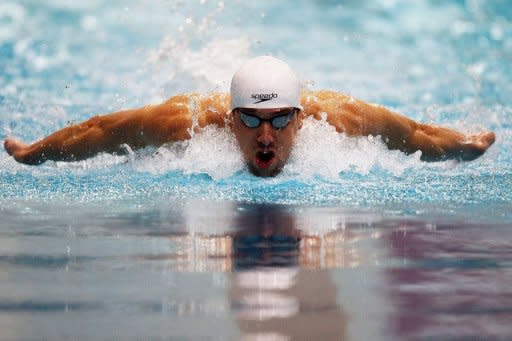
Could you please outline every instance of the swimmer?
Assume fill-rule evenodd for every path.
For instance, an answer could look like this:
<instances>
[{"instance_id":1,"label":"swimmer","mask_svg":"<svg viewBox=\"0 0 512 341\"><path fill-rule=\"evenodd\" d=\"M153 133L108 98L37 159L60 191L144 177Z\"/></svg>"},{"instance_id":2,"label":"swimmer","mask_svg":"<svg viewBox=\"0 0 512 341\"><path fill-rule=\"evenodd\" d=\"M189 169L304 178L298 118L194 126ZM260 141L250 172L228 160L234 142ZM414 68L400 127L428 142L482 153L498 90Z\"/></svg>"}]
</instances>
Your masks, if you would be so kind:
<instances>
[{"instance_id":1,"label":"swimmer","mask_svg":"<svg viewBox=\"0 0 512 341\"><path fill-rule=\"evenodd\" d=\"M489 131L473 135L468 135L443 127L419 123L378 105L367 103L348 95L332 91L302 91L298 77L284 61L268 56L259 56L247 62L233 75L230 94L218 93L203 95L193 93L175 96L160 104L93 117L85 122L68 126L30 145L8 137L4 143L5 150L19 162L32 165L41 164L48 160L61 161L73 161L86 159L101 152L125 154L128 145L132 150L190 139L192 126L198 131L209 125L228 127L235 137L249 170L257 176L273 176L279 173L287 162L304 118L311 116L317 119L324 119L336 128L337 132L352 136L379 136L389 149L397 149L408 154L421 150L421 159L425 161L440 161L450 159L469 161L481 156L495 141L495 134Z\"/></svg>"}]
</instances>

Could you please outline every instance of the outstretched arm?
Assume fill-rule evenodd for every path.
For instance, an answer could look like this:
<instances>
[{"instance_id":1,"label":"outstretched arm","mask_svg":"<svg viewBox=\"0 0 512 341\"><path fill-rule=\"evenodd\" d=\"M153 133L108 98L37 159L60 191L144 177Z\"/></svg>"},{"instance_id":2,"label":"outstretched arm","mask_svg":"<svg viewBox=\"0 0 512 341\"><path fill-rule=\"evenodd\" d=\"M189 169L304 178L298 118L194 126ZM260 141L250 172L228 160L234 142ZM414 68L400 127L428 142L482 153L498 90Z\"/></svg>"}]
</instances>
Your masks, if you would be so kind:
<instances>
[{"instance_id":1,"label":"outstretched arm","mask_svg":"<svg viewBox=\"0 0 512 341\"><path fill-rule=\"evenodd\" d=\"M4 145L7 152L20 162L35 165L40 164L48 160L61 161L67 161L82 160L101 152L116 153L125 153L123 145L127 145L133 149L138 149L149 145L158 146L168 142L189 139L193 113L197 114L199 126L203 126L211 123L224 123L217 116L215 110L216 105L211 104L217 100L222 101L221 95L213 95L208 98L201 98L197 95L183 95L173 97L163 104L118 112L101 116L96 116L84 122L66 127L33 144L26 144L20 141L9 138L5 140ZM189 107L193 101L196 107L194 111Z\"/></svg>"},{"instance_id":2,"label":"outstretched arm","mask_svg":"<svg viewBox=\"0 0 512 341\"><path fill-rule=\"evenodd\" d=\"M305 112L319 118L324 111L327 115L326 119L329 123L336 127L337 131L345 133L350 136L365 136L369 135L380 136L390 149L397 149L409 154L419 150L422 152L421 159L427 161L437 161L449 159L472 160L482 155L495 142L495 135L492 131L469 136L451 129L438 126L419 123L399 114L393 112L381 106L367 103L346 95L330 91L317 92L305 93L302 99Z\"/></svg>"}]
</instances>

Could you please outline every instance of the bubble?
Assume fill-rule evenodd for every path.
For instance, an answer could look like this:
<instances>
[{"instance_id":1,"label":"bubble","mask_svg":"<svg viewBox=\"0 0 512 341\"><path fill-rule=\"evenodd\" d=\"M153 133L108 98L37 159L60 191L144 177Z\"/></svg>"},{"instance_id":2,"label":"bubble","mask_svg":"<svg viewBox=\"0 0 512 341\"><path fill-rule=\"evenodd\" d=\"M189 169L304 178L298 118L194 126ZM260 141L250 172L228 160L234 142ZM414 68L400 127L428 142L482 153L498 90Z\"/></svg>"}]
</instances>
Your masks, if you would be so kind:
<instances>
[{"instance_id":1,"label":"bubble","mask_svg":"<svg viewBox=\"0 0 512 341\"><path fill-rule=\"evenodd\" d=\"M467 72L474 78L478 78L485 72L487 65L485 62L478 62L480 63L475 63L468 66L467 68Z\"/></svg>"},{"instance_id":2,"label":"bubble","mask_svg":"<svg viewBox=\"0 0 512 341\"><path fill-rule=\"evenodd\" d=\"M98 25L98 20L95 16L87 15L85 16L83 16L81 20L81 26L84 30L88 31L92 31L96 29Z\"/></svg>"},{"instance_id":3,"label":"bubble","mask_svg":"<svg viewBox=\"0 0 512 341\"><path fill-rule=\"evenodd\" d=\"M451 31L453 35L458 36L468 33L470 33L474 32L474 26L472 23L465 21L457 20L452 24L451 29Z\"/></svg>"},{"instance_id":4,"label":"bubble","mask_svg":"<svg viewBox=\"0 0 512 341\"><path fill-rule=\"evenodd\" d=\"M25 8L21 5L15 3L11 3L0 3L0 41L4 40L8 40L13 38L17 36L18 32L23 26L24 21L26 16L26 12Z\"/></svg>"},{"instance_id":5,"label":"bubble","mask_svg":"<svg viewBox=\"0 0 512 341\"><path fill-rule=\"evenodd\" d=\"M493 24L490 32L491 36L494 40L499 41L503 39L504 35L503 29L497 24Z\"/></svg>"}]
</instances>

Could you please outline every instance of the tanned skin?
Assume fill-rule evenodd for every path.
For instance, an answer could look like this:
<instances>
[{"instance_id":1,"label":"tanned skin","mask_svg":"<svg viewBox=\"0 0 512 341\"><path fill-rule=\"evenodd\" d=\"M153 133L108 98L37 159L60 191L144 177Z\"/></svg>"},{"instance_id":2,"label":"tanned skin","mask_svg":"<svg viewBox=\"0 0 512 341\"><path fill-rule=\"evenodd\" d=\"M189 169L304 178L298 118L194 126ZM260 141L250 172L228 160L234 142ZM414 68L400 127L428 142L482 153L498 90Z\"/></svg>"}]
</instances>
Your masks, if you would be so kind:
<instances>
[{"instance_id":1,"label":"tanned skin","mask_svg":"<svg viewBox=\"0 0 512 341\"><path fill-rule=\"evenodd\" d=\"M101 152L116 153L125 153L124 144L135 150L148 146L160 146L169 142L189 139L192 126L199 129L212 124L222 127L229 124L238 140L243 137L233 120L232 115L229 111L229 94L215 93L206 96L195 94L186 94L172 97L162 104L117 112L101 116L95 116L84 122L66 127L32 144L27 144L12 138L7 138L4 143L5 150L20 163L38 165L48 160L61 161L83 160ZM422 151L421 159L427 161L439 161L449 159L469 161L481 156L495 141L495 135L492 131L473 135L466 135L451 129L416 122L381 106L367 103L344 94L332 91L309 91L302 94L301 101L304 111L297 117L299 129L302 118L309 116L319 119L323 117L341 133L351 136L380 136L388 148L400 150L407 154Z\"/></svg>"}]
</instances>

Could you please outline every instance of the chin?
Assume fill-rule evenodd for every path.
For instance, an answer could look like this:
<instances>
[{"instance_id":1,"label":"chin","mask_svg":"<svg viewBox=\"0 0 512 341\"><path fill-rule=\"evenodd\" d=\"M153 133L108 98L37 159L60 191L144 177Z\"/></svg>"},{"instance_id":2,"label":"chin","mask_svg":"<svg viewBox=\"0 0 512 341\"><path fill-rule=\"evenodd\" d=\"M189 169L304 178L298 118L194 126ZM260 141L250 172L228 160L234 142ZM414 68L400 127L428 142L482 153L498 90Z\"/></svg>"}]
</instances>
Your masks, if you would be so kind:
<instances>
[{"instance_id":1,"label":"chin","mask_svg":"<svg viewBox=\"0 0 512 341\"><path fill-rule=\"evenodd\" d=\"M282 168L283 167L271 167L263 169L256 166L252 164L248 164L249 169L252 174L256 176L263 177L272 177L277 175L281 172Z\"/></svg>"}]
</instances>

